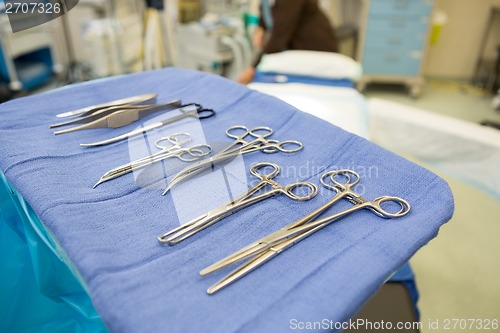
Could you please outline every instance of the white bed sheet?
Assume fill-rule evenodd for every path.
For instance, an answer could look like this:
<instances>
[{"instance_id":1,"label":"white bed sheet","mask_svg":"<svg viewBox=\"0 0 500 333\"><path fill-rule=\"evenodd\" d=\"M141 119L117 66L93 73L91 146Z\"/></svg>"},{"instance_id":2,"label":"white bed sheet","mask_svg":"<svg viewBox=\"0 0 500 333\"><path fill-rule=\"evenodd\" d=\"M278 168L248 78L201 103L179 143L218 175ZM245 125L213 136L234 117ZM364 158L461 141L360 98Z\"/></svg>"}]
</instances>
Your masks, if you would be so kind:
<instances>
[{"instance_id":1,"label":"white bed sheet","mask_svg":"<svg viewBox=\"0 0 500 333\"><path fill-rule=\"evenodd\" d=\"M368 138L367 123L367 106L366 99L359 93L355 89L342 87L335 87L314 85L298 83L275 84L267 83L251 83L248 87L279 98L300 110L320 118L357 135Z\"/></svg>"},{"instance_id":2,"label":"white bed sheet","mask_svg":"<svg viewBox=\"0 0 500 333\"><path fill-rule=\"evenodd\" d=\"M500 131L458 119L433 113L420 109L377 98L372 98L368 100L369 118L369 131L371 140L383 146L399 152L408 153L454 177L488 193L496 199L500 199Z\"/></svg>"},{"instance_id":3,"label":"white bed sheet","mask_svg":"<svg viewBox=\"0 0 500 333\"><path fill-rule=\"evenodd\" d=\"M354 89L295 83L284 84L252 83L248 87L279 98L301 110L329 122L350 132L369 139L387 148L403 154L410 154L428 164L436 167L449 175L473 186L500 200L500 132L490 128L394 102L376 98L366 99Z\"/></svg>"}]
</instances>

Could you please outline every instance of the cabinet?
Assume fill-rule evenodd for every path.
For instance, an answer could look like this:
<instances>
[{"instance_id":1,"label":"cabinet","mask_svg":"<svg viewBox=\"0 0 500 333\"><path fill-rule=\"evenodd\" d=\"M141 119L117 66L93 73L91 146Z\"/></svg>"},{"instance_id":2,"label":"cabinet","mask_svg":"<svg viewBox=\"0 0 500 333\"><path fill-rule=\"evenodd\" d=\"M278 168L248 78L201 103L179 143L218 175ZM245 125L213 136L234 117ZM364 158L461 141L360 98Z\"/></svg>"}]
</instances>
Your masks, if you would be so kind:
<instances>
[{"instance_id":1,"label":"cabinet","mask_svg":"<svg viewBox=\"0 0 500 333\"><path fill-rule=\"evenodd\" d=\"M362 62L364 74L358 82L358 89L363 91L368 83L373 82L401 83L406 84L410 89L411 96L417 97L420 93L423 84L422 69L427 47L433 6L433 0L364 0L362 18L360 28L360 44L358 56L358 61Z\"/></svg>"},{"instance_id":2,"label":"cabinet","mask_svg":"<svg viewBox=\"0 0 500 333\"><path fill-rule=\"evenodd\" d=\"M54 65L52 47L53 49L52 33L42 26L15 33L12 32L5 14L0 14L0 80L8 82L10 89L15 91L32 89L48 81L52 77Z\"/></svg>"}]
</instances>

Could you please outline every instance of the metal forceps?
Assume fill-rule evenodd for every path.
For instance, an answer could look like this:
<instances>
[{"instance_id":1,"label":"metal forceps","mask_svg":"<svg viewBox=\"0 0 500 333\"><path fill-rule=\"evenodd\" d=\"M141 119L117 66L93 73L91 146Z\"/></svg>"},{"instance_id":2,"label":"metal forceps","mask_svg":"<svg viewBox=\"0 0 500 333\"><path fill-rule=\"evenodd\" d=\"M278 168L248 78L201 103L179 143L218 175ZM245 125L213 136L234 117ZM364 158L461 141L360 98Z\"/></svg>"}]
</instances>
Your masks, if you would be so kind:
<instances>
[{"instance_id":1,"label":"metal forceps","mask_svg":"<svg viewBox=\"0 0 500 333\"><path fill-rule=\"evenodd\" d=\"M152 164L169 158L175 157L185 162L192 162L211 153L212 149L209 145L203 144L197 145L190 147L181 147L187 142L191 141L191 135L188 133L177 133L170 136L161 138L156 141L155 145L160 151L156 153L110 170L103 175L100 179L93 187L94 188L103 183ZM164 141L168 141L168 145L159 144Z\"/></svg>"},{"instance_id":2,"label":"metal forceps","mask_svg":"<svg viewBox=\"0 0 500 333\"><path fill-rule=\"evenodd\" d=\"M69 118L85 116L99 110L111 107L118 106L131 105L135 105L147 102L155 102L157 94L144 94L142 95L134 96L108 102L96 105L86 107L76 110L66 112L56 115L56 117L61 118Z\"/></svg>"},{"instance_id":3,"label":"metal forceps","mask_svg":"<svg viewBox=\"0 0 500 333\"><path fill-rule=\"evenodd\" d=\"M321 182L326 188L334 190L338 194L329 201L309 214L293 223L245 247L231 255L202 270L199 274L203 276L245 259L252 258L225 277L207 290L209 294L214 293L257 268L291 246L330 224L356 211L363 209L368 209L380 217L388 219L402 217L409 213L411 208L408 202L398 197L388 196L381 196L369 202L351 189L359 182L360 178L356 172L349 170L339 170L337 171L330 171L322 175ZM337 202L344 197L353 203L352 207L321 219L317 219L320 215ZM386 202L393 202L399 205L400 210L394 213L386 210L380 205ZM336 175L346 179L345 183L335 180Z\"/></svg>"},{"instance_id":4,"label":"metal forceps","mask_svg":"<svg viewBox=\"0 0 500 333\"><path fill-rule=\"evenodd\" d=\"M254 164L250 169L250 173L260 180L256 185L252 187L245 193L231 201L218 207L199 217L158 237L159 241L170 245L174 245L178 243L234 213L246 207L270 197L283 194L293 200L302 201L308 200L312 198L316 195L318 190L316 185L310 182L298 182L283 186L272 180L280 173L280 168L277 164L266 162ZM303 195L297 194L293 191L301 187L307 188L307 192ZM270 185L270 190L259 194L257 193Z\"/></svg>"},{"instance_id":5,"label":"metal forceps","mask_svg":"<svg viewBox=\"0 0 500 333\"><path fill-rule=\"evenodd\" d=\"M113 106L106 108L100 109L87 115L64 122L56 124L50 125L49 128L55 128L70 125L82 124L81 125L54 132L54 135L58 135L86 129L99 128L117 128L125 126L134 122L145 116L161 111L169 111L177 109L182 106L181 100L176 99L165 103L157 104L123 105Z\"/></svg>"},{"instance_id":6,"label":"metal forceps","mask_svg":"<svg viewBox=\"0 0 500 333\"><path fill-rule=\"evenodd\" d=\"M239 155L261 150L266 153L274 153L278 152L291 153L295 153L303 148L302 142L294 140L288 140L282 141L266 139L274 133L271 128L263 126L256 127L251 130L244 126L237 125L229 127L226 131L226 135L236 140L234 142L210 158L202 160L182 170L174 176L168 186L163 193L164 196L171 188L193 176L202 172L218 163L234 158ZM253 141L246 141L245 137L252 137Z\"/></svg>"},{"instance_id":7,"label":"metal forceps","mask_svg":"<svg viewBox=\"0 0 500 333\"><path fill-rule=\"evenodd\" d=\"M162 127L189 117L199 119L204 119L209 118L215 115L217 113L211 109L204 109L200 104L191 103L193 104L188 104L178 109L182 114L176 116L165 119L137 129L112 138L97 142L82 144L80 146L86 147L106 145L127 139L131 137L143 134L154 129Z\"/></svg>"}]
</instances>

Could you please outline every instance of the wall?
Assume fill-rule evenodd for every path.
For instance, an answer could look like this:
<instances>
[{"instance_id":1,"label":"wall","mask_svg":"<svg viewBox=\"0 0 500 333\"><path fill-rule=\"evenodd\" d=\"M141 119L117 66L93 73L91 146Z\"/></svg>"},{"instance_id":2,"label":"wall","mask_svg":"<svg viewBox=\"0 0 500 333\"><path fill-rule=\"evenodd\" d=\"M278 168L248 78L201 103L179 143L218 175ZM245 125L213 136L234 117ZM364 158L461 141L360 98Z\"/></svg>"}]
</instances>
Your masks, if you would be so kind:
<instances>
[{"instance_id":1,"label":"wall","mask_svg":"<svg viewBox=\"0 0 500 333\"><path fill-rule=\"evenodd\" d=\"M489 18L491 5L500 7L500 0L435 0L435 7L447 12L449 20L447 24L443 29L438 43L429 47L429 51L423 74L432 77L470 80L473 76L480 51L481 44ZM359 0L320 0L320 3L336 26L342 22L347 14L356 13ZM488 59L494 59L496 55L495 50L495 45L500 44L500 13L496 21L496 25L491 28L493 36L495 31L497 35L490 39L485 53ZM347 18L348 22L353 20Z\"/></svg>"},{"instance_id":2,"label":"wall","mask_svg":"<svg viewBox=\"0 0 500 333\"><path fill-rule=\"evenodd\" d=\"M447 24L443 29L438 43L429 47L429 51L426 66L424 71L426 76L436 77L462 79L469 79L473 76L480 50L482 40L487 24L490 13L491 6L498 6L500 9L500 0L436 0L436 7L445 11L448 15L449 20ZM495 58L494 44L500 44L500 13L497 17L496 25L491 29L494 40L496 37L496 42L490 41L486 54L488 58Z\"/></svg>"}]
</instances>

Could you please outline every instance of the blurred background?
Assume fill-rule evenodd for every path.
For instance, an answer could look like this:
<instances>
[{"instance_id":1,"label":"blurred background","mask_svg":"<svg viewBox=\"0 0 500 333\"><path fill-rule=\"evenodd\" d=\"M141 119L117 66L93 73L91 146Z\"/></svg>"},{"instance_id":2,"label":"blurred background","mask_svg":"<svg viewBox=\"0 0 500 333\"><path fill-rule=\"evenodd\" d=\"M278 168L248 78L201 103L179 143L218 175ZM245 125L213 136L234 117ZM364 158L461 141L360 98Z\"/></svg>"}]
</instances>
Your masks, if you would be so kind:
<instances>
[{"instance_id":1,"label":"blurred background","mask_svg":"<svg viewBox=\"0 0 500 333\"><path fill-rule=\"evenodd\" d=\"M456 200L455 214L451 222L443 227L438 237L417 253L411 261L420 295L419 306L423 321L450 318L500 318L500 244L496 238L500 233L500 111L500 0L322 0L318 3L325 14L338 41L339 52L330 55L305 53L292 50L263 56L249 87L278 97L302 110L375 142L437 173L450 183ZM12 34L4 3L0 1L0 101L4 101L57 88L69 84L118 75L175 66L208 72L234 80L251 65L261 50L253 41L261 18L260 0L82 0L69 13L45 24Z\"/></svg>"},{"instance_id":2,"label":"blurred background","mask_svg":"<svg viewBox=\"0 0 500 333\"><path fill-rule=\"evenodd\" d=\"M47 70L56 76L71 71L73 81L83 80L169 66L182 66L211 72L234 78L239 71L250 63L256 51L251 42L251 37L258 24L260 0L159 0L155 1L129 0L81 0L76 7L64 16L45 24L12 35L6 15L2 15L2 56L1 81L15 91L32 89L36 84L30 82L40 69L28 68L28 63L36 67L35 54L49 48L50 54L39 55L40 64L51 64ZM423 60L421 71L424 77L439 80L451 80L457 83L472 83L474 87L494 93L498 85L498 49L500 25L498 14L499 0L480 0L473 3L465 0L425 0L432 5L432 13L418 12L418 8L405 7L406 0L393 0L399 3L398 20L404 21L407 14L421 15L426 22L422 34L428 34L428 44L419 51L422 55L415 55ZM335 30L340 42L340 53L362 61L363 65L370 67L370 59L363 59L362 49L371 42L372 34L365 32L371 16L384 14L385 0L371 2L359 0L319 0L320 4ZM404 22L393 22L393 29L401 28ZM377 6L381 2L380 11L365 8ZM392 46L402 43L393 37Z\"/></svg>"}]
</instances>

